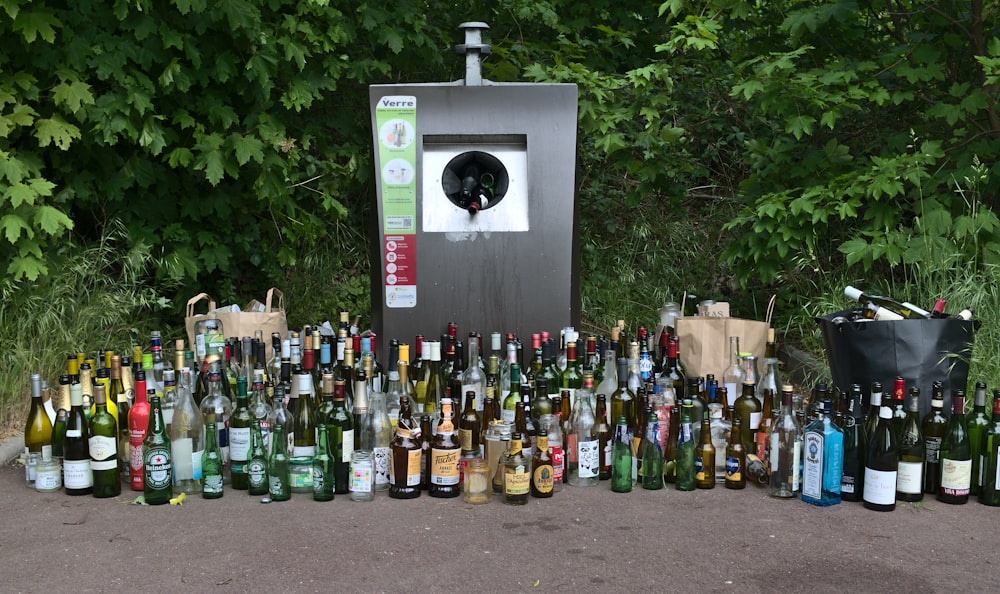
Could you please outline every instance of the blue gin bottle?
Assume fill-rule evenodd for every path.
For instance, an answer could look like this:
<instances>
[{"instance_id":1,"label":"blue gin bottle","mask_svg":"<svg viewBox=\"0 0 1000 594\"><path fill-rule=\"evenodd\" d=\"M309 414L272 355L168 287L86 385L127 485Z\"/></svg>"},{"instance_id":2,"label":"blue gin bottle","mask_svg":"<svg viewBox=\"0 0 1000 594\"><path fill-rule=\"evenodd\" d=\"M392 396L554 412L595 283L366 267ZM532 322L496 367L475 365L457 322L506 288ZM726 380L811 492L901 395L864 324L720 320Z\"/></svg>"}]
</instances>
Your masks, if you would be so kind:
<instances>
[{"instance_id":1,"label":"blue gin bottle","mask_svg":"<svg viewBox=\"0 0 1000 594\"><path fill-rule=\"evenodd\" d=\"M831 418L832 405L830 399L823 399L820 405L820 416L806 427L804 434L803 449L803 467L802 500L813 505L824 506L839 504L841 500L841 483L843 464L843 430L834 423Z\"/></svg>"}]
</instances>

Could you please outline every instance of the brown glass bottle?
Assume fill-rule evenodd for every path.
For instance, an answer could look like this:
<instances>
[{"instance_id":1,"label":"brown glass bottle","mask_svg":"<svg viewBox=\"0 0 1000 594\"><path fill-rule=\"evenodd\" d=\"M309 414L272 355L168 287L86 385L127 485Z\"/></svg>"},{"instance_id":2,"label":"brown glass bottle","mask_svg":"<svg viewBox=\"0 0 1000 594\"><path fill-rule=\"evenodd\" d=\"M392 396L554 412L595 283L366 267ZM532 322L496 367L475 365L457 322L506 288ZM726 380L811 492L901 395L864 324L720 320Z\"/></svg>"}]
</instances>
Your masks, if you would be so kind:
<instances>
[{"instance_id":1,"label":"brown glass bottle","mask_svg":"<svg viewBox=\"0 0 1000 594\"><path fill-rule=\"evenodd\" d=\"M465 393L465 403L463 412L459 422L459 440L461 449L463 453L474 453L478 454L480 447L480 433L481 429L480 416L475 407L475 400L476 392L471 390Z\"/></svg>"},{"instance_id":2,"label":"brown glass bottle","mask_svg":"<svg viewBox=\"0 0 1000 594\"><path fill-rule=\"evenodd\" d=\"M505 459L503 470L503 503L510 505L523 505L527 504L530 488L530 475L529 471L530 461L524 454L522 449L521 434L516 431L512 433L508 454Z\"/></svg>"},{"instance_id":3,"label":"brown glass bottle","mask_svg":"<svg viewBox=\"0 0 1000 594\"><path fill-rule=\"evenodd\" d=\"M431 442L427 473L429 484L429 494L433 497L451 498L461 495L459 463L461 449L454 421L454 410L451 398L445 397L441 399L441 419L438 425L437 431Z\"/></svg>"},{"instance_id":4,"label":"brown glass bottle","mask_svg":"<svg viewBox=\"0 0 1000 594\"><path fill-rule=\"evenodd\" d=\"M429 490L429 472L430 464L431 442L433 436L431 430L430 415L424 413L420 418L420 434L419 438L421 446L421 479L420 486L421 490Z\"/></svg>"},{"instance_id":5,"label":"brown glass bottle","mask_svg":"<svg viewBox=\"0 0 1000 594\"><path fill-rule=\"evenodd\" d=\"M696 487L700 489L712 489L715 485L715 463L716 451L711 439L711 435L710 418L704 417L701 422L700 441L695 451L695 477Z\"/></svg>"},{"instance_id":6,"label":"brown glass bottle","mask_svg":"<svg viewBox=\"0 0 1000 594\"><path fill-rule=\"evenodd\" d=\"M549 451L547 434L543 433L537 437L535 450L531 462L530 496L537 498L547 498L552 497L554 485L554 472L553 461Z\"/></svg>"},{"instance_id":7,"label":"brown glass bottle","mask_svg":"<svg viewBox=\"0 0 1000 594\"><path fill-rule=\"evenodd\" d=\"M612 431L610 426L607 421L607 407L606 396L603 394L598 394L593 431L598 440L598 449L600 460L599 480L610 480L612 473Z\"/></svg>"},{"instance_id":8,"label":"brown glass bottle","mask_svg":"<svg viewBox=\"0 0 1000 594\"><path fill-rule=\"evenodd\" d=\"M741 437L741 422L738 417L732 420L731 436L725 452L726 460L725 487L729 489L743 489L746 485L746 451L743 445Z\"/></svg>"},{"instance_id":9,"label":"brown glass bottle","mask_svg":"<svg viewBox=\"0 0 1000 594\"><path fill-rule=\"evenodd\" d=\"M414 426L408 398L404 395L400 399L399 417L394 437L390 446L390 480L389 497L400 499L409 499L419 497L420 493L422 449L419 439L419 429Z\"/></svg>"},{"instance_id":10,"label":"brown glass bottle","mask_svg":"<svg viewBox=\"0 0 1000 594\"><path fill-rule=\"evenodd\" d=\"M533 453L533 445L532 437L529 433L527 425L527 415L524 401L515 403L515 414L514 427L513 431L519 432L522 436L521 443L522 450L524 450L526 458Z\"/></svg>"}]
</instances>

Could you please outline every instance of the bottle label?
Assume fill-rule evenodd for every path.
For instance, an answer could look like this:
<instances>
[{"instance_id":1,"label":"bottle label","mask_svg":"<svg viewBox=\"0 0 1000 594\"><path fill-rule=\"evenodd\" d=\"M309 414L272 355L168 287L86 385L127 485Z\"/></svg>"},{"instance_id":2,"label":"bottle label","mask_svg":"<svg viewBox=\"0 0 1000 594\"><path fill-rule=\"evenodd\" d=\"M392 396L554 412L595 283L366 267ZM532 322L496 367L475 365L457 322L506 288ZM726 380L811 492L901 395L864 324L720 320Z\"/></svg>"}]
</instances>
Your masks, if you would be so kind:
<instances>
[{"instance_id":1,"label":"bottle label","mask_svg":"<svg viewBox=\"0 0 1000 594\"><path fill-rule=\"evenodd\" d=\"M153 490L157 490L170 487L171 483L172 468L169 448L161 446L154 446L145 451L144 460L145 486Z\"/></svg>"},{"instance_id":2,"label":"bottle label","mask_svg":"<svg viewBox=\"0 0 1000 594\"><path fill-rule=\"evenodd\" d=\"M565 461L564 451L561 444L556 445L550 445L549 450L552 457L553 477L554 482L559 483L563 481L563 473Z\"/></svg>"},{"instance_id":3,"label":"bottle label","mask_svg":"<svg viewBox=\"0 0 1000 594\"><path fill-rule=\"evenodd\" d=\"M78 489L93 487L93 477L90 460L70 460L66 459L63 466L64 482L66 489Z\"/></svg>"},{"instance_id":4,"label":"bottle label","mask_svg":"<svg viewBox=\"0 0 1000 594\"><path fill-rule=\"evenodd\" d=\"M540 493L547 494L552 492L554 481L554 469L552 465L544 464L534 468L532 479L534 483L535 490Z\"/></svg>"},{"instance_id":5,"label":"bottle label","mask_svg":"<svg viewBox=\"0 0 1000 594\"><path fill-rule=\"evenodd\" d=\"M866 466L864 474L863 498L867 502L880 505L889 505L895 502L897 475L897 471L883 471L872 469Z\"/></svg>"},{"instance_id":6,"label":"bottle label","mask_svg":"<svg viewBox=\"0 0 1000 594\"><path fill-rule=\"evenodd\" d=\"M701 481L705 480L704 464L704 460L702 456L696 455L694 460L695 464L695 476L696 480Z\"/></svg>"},{"instance_id":7,"label":"bottle label","mask_svg":"<svg viewBox=\"0 0 1000 594\"><path fill-rule=\"evenodd\" d=\"M315 452L316 450L315 446L293 446L292 451L292 458L311 458L315 456ZM232 457L235 459L235 456Z\"/></svg>"},{"instance_id":8,"label":"bottle label","mask_svg":"<svg viewBox=\"0 0 1000 594\"><path fill-rule=\"evenodd\" d=\"M726 463L725 478L731 481L738 481L742 480L741 473L741 467L739 458L735 457L727 457L725 463Z\"/></svg>"},{"instance_id":9,"label":"bottle label","mask_svg":"<svg viewBox=\"0 0 1000 594\"><path fill-rule=\"evenodd\" d=\"M759 429L762 417L762 413L758 411L759 412L751 412L749 420L750 430L752 431L756 431Z\"/></svg>"},{"instance_id":10,"label":"bottle label","mask_svg":"<svg viewBox=\"0 0 1000 594\"><path fill-rule=\"evenodd\" d=\"M171 450L174 460L174 485L177 481L186 480L191 480L194 478L193 463L193 438L183 438L171 441Z\"/></svg>"},{"instance_id":11,"label":"bottle label","mask_svg":"<svg viewBox=\"0 0 1000 594\"><path fill-rule=\"evenodd\" d=\"M610 439L606 444L602 453L603 455L603 466L608 467L612 465L613 457L613 443Z\"/></svg>"},{"instance_id":12,"label":"bottle label","mask_svg":"<svg viewBox=\"0 0 1000 594\"><path fill-rule=\"evenodd\" d=\"M203 483L203 493L215 494L223 492L223 476L220 474L213 474L211 475L205 475Z\"/></svg>"},{"instance_id":13,"label":"bottle label","mask_svg":"<svg viewBox=\"0 0 1000 594\"><path fill-rule=\"evenodd\" d=\"M945 458L941 460L941 494L953 496L964 496L970 494L972 462L971 460L954 460Z\"/></svg>"},{"instance_id":14,"label":"bottle label","mask_svg":"<svg viewBox=\"0 0 1000 594\"><path fill-rule=\"evenodd\" d=\"M681 430L681 436L680 443L687 443L693 441L692 427L690 422L682 423Z\"/></svg>"},{"instance_id":15,"label":"bottle label","mask_svg":"<svg viewBox=\"0 0 1000 594\"><path fill-rule=\"evenodd\" d=\"M51 470L43 469L36 470L36 489L40 491L54 491L59 489L62 485L62 479L60 470L58 465L53 465Z\"/></svg>"},{"instance_id":16,"label":"bottle label","mask_svg":"<svg viewBox=\"0 0 1000 594\"><path fill-rule=\"evenodd\" d=\"M939 454L942 441L942 437L929 437L924 439L925 453L925 459L928 464L935 464L939 463Z\"/></svg>"},{"instance_id":17,"label":"bottle label","mask_svg":"<svg viewBox=\"0 0 1000 594\"><path fill-rule=\"evenodd\" d=\"M430 483L433 485L455 485L459 484L459 470L458 466L460 454L460 449L439 449L431 447L431 472Z\"/></svg>"},{"instance_id":18,"label":"bottle label","mask_svg":"<svg viewBox=\"0 0 1000 594\"><path fill-rule=\"evenodd\" d=\"M513 496L516 495L523 495L528 493L530 488L530 478L528 473L524 466L518 466L513 469L506 469L504 475L504 494Z\"/></svg>"},{"instance_id":19,"label":"bottle label","mask_svg":"<svg viewBox=\"0 0 1000 594\"><path fill-rule=\"evenodd\" d=\"M407 457L407 463L406 486L411 487L419 485L421 480L422 458L422 452L418 449L408 450Z\"/></svg>"},{"instance_id":20,"label":"bottle label","mask_svg":"<svg viewBox=\"0 0 1000 594\"><path fill-rule=\"evenodd\" d=\"M844 473L842 476L841 483L841 493L851 494L855 493L855 476Z\"/></svg>"},{"instance_id":21,"label":"bottle label","mask_svg":"<svg viewBox=\"0 0 1000 594\"><path fill-rule=\"evenodd\" d=\"M130 457L129 461L131 481L134 490L142 490L143 478L143 449L141 444L135 445L130 442L129 449Z\"/></svg>"},{"instance_id":22,"label":"bottle label","mask_svg":"<svg viewBox=\"0 0 1000 594\"><path fill-rule=\"evenodd\" d=\"M578 476L581 478L590 478L598 476L600 467L599 451L599 444L598 440L592 440L588 441L578 441L577 445L578 453Z\"/></svg>"},{"instance_id":23,"label":"bottle label","mask_svg":"<svg viewBox=\"0 0 1000 594\"><path fill-rule=\"evenodd\" d=\"M503 409L501 412L501 419L510 425L513 425L515 418L515 411L513 410Z\"/></svg>"},{"instance_id":24,"label":"bottle label","mask_svg":"<svg viewBox=\"0 0 1000 594\"><path fill-rule=\"evenodd\" d=\"M354 449L354 429L352 429L343 431L342 446L343 447L341 461L343 463L350 463Z\"/></svg>"},{"instance_id":25,"label":"bottle label","mask_svg":"<svg viewBox=\"0 0 1000 594\"><path fill-rule=\"evenodd\" d=\"M321 464L314 460L311 473L312 479L312 489L314 494L323 494L325 479L325 473L322 464Z\"/></svg>"},{"instance_id":26,"label":"bottle label","mask_svg":"<svg viewBox=\"0 0 1000 594\"><path fill-rule=\"evenodd\" d=\"M460 446L461 450L466 451L471 451L472 449L473 437L471 429L459 429L459 438Z\"/></svg>"},{"instance_id":27,"label":"bottle label","mask_svg":"<svg viewBox=\"0 0 1000 594\"><path fill-rule=\"evenodd\" d=\"M95 461L104 461L110 458L116 458L117 454L117 439L113 437L98 436L94 436L89 438L88 442L91 459Z\"/></svg>"},{"instance_id":28,"label":"bottle label","mask_svg":"<svg viewBox=\"0 0 1000 594\"><path fill-rule=\"evenodd\" d=\"M390 458L391 456L389 447L374 447L375 471L375 485L388 485L390 481Z\"/></svg>"},{"instance_id":29,"label":"bottle label","mask_svg":"<svg viewBox=\"0 0 1000 594\"><path fill-rule=\"evenodd\" d=\"M995 479L994 477L994 489L1000 489L1000 463L997 464ZM999 461L1000 459L1000 447L998 447L996 456ZM984 467L986 464L984 461ZM992 441L992 438L989 440Z\"/></svg>"},{"instance_id":30,"label":"bottle label","mask_svg":"<svg viewBox=\"0 0 1000 594\"><path fill-rule=\"evenodd\" d=\"M162 406L161 409L163 415L164 423L169 428L172 424L174 410L172 407Z\"/></svg>"},{"instance_id":31,"label":"bottle label","mask_svg":"<svg viewBox=\"0 0 1000 594\"><path fill-rule=\"evenodd\" d=\"M368 462L354 462L351 467L351 476L350 491L355 492L364 493L371 492L373 487L372 465Z\"/></svg>"},{"instance_id":32,"label":"bottle label","mask_svg":"<svg viewBox=\"0 0 1000 594\"><path fill-rule=\"evenodd\" d=\"M268 477L267 476L266 466L263 460L256 459L250 461L247 465L247 473L249 480L249 484L250 488L258 488L266 486Z\"/></svg>"},{"instance_id":33,"label":"bottle label","mask_svg":"<svg viewBox=\"0 0 1000 594\"><path fill-rule=\"evenodd\" d=\"M792 491L798 491L800 487L801 477L801 458L802 442L798 437L794 440L793 449L792 477Z\"/></svg>"},{"instance_id":34,"label":"bottle label","mask_svg":"<svg viewBox=\"0 0 1000 594\"><path fill-rule=\"evenodd\" d=\"M923 462L909 462L899 461L898 466L897 481L896 490L901 493L908 494L919 494L922 492L923 472Z\"/></svg>"},{"instance_id":35,"label":"bottle label","mask_svg":"<svg viewBox=\"0 0 1000 594\"><path fill-rule=\"evenodd\" d=\"M779 450L780 444L778 431L774 431L771 435L771 441L769 457L771 464L771 473L777 473L778 471Z\"/></svg>"},{"instance_id":36,"label":"bottle label","mask_svg":"<svg viewBox=\"0 0 1000 594\"><path fill-rule=\"evenodd\" d=\"M804 496L816 499L822 499L823 449L824 444L822 433L811 431L805 434L804 442L805 454L802 490Z\"/></svg>"},{"instance_id":37,"label":"bottle label","mask_svg":"<svg viewBox=\"0 0 1000 594\"><path fill-rule=\"evenodd\" d=\"M233 462L244 462L249 458L249 454L251 438L251 429L248 427L229 427L229 436L230 458Z\"/></svg>"},{"instance_id":38,"label":"bottle label","mask_svg":"<svg viewBox=\"0 0 1000 594\"><path fill-rule=\"evenodd\" d=\"M202 470L202 463L201 463L204 452L204 450L199 450L191 453L191 457L192 467L191 465L192 480L202 480L203 471Z\"/></svg>"}]
</instances>

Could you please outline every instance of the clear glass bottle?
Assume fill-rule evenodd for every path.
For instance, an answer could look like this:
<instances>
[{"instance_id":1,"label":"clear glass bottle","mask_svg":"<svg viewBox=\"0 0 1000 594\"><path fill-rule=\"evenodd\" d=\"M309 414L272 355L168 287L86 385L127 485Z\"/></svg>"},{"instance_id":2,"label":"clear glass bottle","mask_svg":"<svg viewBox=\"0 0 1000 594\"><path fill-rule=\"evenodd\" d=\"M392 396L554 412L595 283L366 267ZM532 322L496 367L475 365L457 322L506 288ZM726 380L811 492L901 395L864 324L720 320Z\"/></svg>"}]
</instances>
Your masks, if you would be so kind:
<instances>
[{"instance_id":1,"label":"clear glass bottle","mask_svg":"<svg viewBox=\"0 0 1000 594\"><path fill-rule=\"evenodd\" d=\"M724 418L724 414L723 407L718 404L711 404L709 408L711 443L715 449L715 479L716 483L725 483L727 458L725 454L730 439L732 423Z\"/></svg>"},{"instance_id":2,"label":"clear glass bottle","mask_svg":"<svg viewBox=\"0 0 1000 594\"><path fill-rule=\"evenodd\" d=\"M210 414L216 421L217 437L223 461L224 477L229 477L229 444L228 431L229 419L232 409L232 404L229 398L223 394L223 382L220 368L221 363L217 361L212 363L208 373L207 382L207 393L199 406L204 419Z\"/></svg>"},{"instance_id":3,"label":"clear glass bottle","mask_svg":"<svg viewBox=\"0 0 1000 594\"><path fill-rule=\"evenodd\" d=\"M350 474L351 474L350 491L350 499L353 501L370 501L374 499L374 457L372 451L357 449L352 452Z\"/></svg>"},{"instance_id":4,"label":"clear glass bottle","mask_svg":"<svg viewBox=\"0 0 1000 594\"><path fill-rule=\"evenodd\" d=\"M832 405L830 399L824 399L820 405L820 417L808 425L804 431L803 456L802 501L819 506L827 506L839 504L841 500L840 494L843 456L843 431L831 419Z\"/></svg>"},{"instance_id":5,"label":"clear glass bottle","mask_svg":"<svg viewBox=\"0 0 1000 594\"><path fill-rule=\"evenodd\" d=\"M393 430L387 409L386 394L382 392L376 392L371 395L371 411L372 432L374 439L374 445L373 450L375 474L374 479L374 487L376 491L387 491L390 486L390 447L393 435Z\"/></svg>"},{"instance_id":6,"label":"clear glass bottle","mask_svg":"<svg viewBox=\"0 0 1000 594\"><path fill-rule=\"evenodd\" d=\"M249 406L252 416L260 422L262 438L266 448L270 441L270 423L269 418L271 414L272 408L268 402L266 388L263 375L259 373L255 373L254 382L253 380Z\"/></svg>"},{"instance_id":7,"label":"clear glass bottle","mask_svg":"<svg viewBox=\"0 0 1000 594\"><path fill-rule=\"evenodd\" d=\"M171 427L170 436L174 467L174 491L190 494L200 493L202 488L202 469L201 464L204 447L204 421L201 411L195 404L191 390L192 382L190 370L185 368L180 371L181 380L178 384L173 423Z\"/></svg>"},{"instance_id":8,"label":"clear glass bottle","mask_svg":"<svg viewBox=\"0 0 1000 594\"><path fill-rule=\"evenodd\" d=\"M782 385L781 416L778 424L771 429L771 442L769 451L771 496L779 498L791 498L796 496L800 490L801 431L793 415L792 398L792 387L788 385Z\"/></svg>"},{"instance_id":9,"label":"clear glass bottle","mask_svg":"<svg viewBox=\"0 0 1000 594\"><path fill-rule=\"evenodd\" d=\"M596 486L599 481L600 461L599 440L594 431L595 420L595 414L588 398L578 398L574 406L567 450L569 475L568 482L572 486L587 487Z\"/></svg>"},{"instance_id":10,"label":"clear glass bottle","mask_svg":"<svg viewBox=\"0 0 1000 594\"><path fill-rule=\"evenodd\" d=\"M466 394L470 391L474 392L475 396L474 401L475 411L482 411L485 394L485 388L486 376L483 370L480 366L479 350L479 338L473 335L468 338L465 369L462 374L462 394Z\"/></svg>"}]
</instances>

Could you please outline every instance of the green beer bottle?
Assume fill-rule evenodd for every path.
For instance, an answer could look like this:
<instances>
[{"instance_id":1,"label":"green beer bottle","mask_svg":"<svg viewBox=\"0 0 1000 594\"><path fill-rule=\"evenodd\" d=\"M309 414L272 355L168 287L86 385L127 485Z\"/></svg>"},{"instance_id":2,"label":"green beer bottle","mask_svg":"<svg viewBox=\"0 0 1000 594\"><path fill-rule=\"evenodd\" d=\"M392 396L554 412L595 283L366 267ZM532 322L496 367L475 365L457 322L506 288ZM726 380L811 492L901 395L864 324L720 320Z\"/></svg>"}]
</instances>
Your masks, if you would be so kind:
<instances>
[{"instance_id":1,"label":"green beer bottle","mask_svg":"<svg viewBox=\"0 0 1000 594\"><path fill-rule=\"evenodd\" d=\"M202 466L203 486L202 494L204 499L213 499L222 498L224 491L223 485L224 481L223 475L224 467L222 454L218 441L215 413L209 413L204 417L205 429L205 445L201 462Z\"/></svg>"},{"instance_id":2,"label":"green beer bottle","mask_svg":"<svg viewBox=\"0 0 1000 594\"><path fill-rule=\"evenodd\" d=\"M249 494L256 496L268 494L267 456L264 446L260 419L254 418L251 423L251 445L247 467L247 472L249 484Z\"/></svg>"},{"instance_id":3,"label":"green beer bottle","mask_svg":"<svg viewBox=\"0 0 1000 594\"><path fill-rule=\"evenodd\" d=\"M335 483L332 470L332 465L328 442L327 426L323 424L317 424L317 447L312 466L312 480L313 500L318 501L329 501L334 499L334 491Z\"/></svg>"},{"instance_id":4,"label":"green beer bottle","mask_svg":"<svg viewBox=\"0 0 1000 594\"><path fill-rule=\"evenodd\" d=\"M291 496L291 490L290 461L286 449L281 447L272 447L268 465L269 494L272 501L288 501ZM279 424L273 427L272 444L282 444L287 443L284 426Z\"/></svg>"},{"instance_id":5,"label":"green beer bottle","mask_svg":"<svg viewBox=\"0 0 1000 594\"><path fill-rule=\"evenodd\" d=\"M162 413L160 396L153 396L150 401L151 412L146 435L143 442L144 482L144 494L145 502L150 505L167 504L172 497L172 465L170 443L167 435Z\"/></svg>"}]
</instances>

